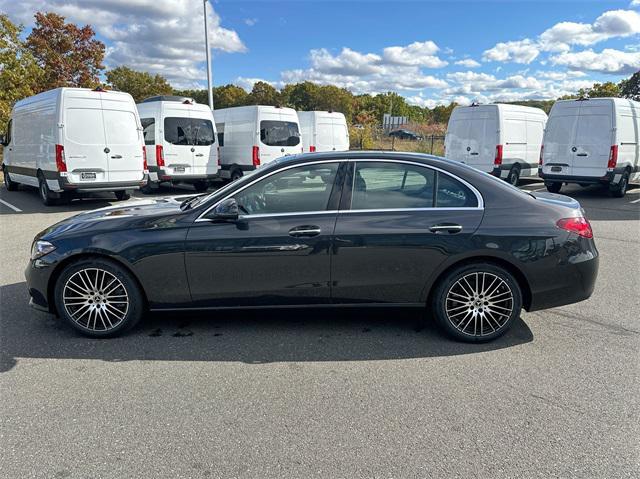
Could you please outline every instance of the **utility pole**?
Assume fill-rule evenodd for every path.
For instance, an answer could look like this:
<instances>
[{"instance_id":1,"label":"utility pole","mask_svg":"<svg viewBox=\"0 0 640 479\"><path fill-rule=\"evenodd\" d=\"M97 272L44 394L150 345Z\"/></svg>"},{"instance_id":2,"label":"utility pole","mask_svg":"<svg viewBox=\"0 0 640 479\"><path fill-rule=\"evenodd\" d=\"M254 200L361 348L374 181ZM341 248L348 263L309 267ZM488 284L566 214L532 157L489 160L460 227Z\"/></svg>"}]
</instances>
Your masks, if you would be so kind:
<instances>
[{"instance_id":1,"label":"utility pole","mask_svg":"<svg viewBox=\"0 0 640 479\"><path fill-rule=\"evenodd\" d=\"M207 77L208 95L209 105L212 111L214 107L213 103L212 84L211 61L209 39L207 21L207 0L203 0L204 14L204 25L205 35L206 55Z\"/></svg>"}]
</instances>

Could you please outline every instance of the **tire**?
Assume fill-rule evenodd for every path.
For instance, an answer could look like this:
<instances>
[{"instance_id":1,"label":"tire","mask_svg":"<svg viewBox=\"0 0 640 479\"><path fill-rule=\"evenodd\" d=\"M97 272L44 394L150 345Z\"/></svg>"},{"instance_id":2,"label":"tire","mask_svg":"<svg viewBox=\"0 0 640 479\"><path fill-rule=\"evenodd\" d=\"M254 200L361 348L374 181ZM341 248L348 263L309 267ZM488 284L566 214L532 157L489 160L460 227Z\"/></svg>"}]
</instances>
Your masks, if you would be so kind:
<instances>
[{"instance_id":1,"label":"tire","mask_svg":"<svg viewBox=\"0 0 640 479\"><path fill-rule=\"evenodd\" d=\"M518 165L514 165L511 169L507 178L506 179L507 182L514 186L517 186L519 182L520 176L520 168Z\"/></svg>"},{"instance_id":2,"label":"tire","mask_svg":"<svg viewBox=\"0 0 640 479\"><path fill-rule=\"evenodd\" d=\"M545 185L548 191L552 193L559 193L562 187L562 183L560 182L547 182L549 183L545 183Z\"/></svg>"},{"instance_id":3,"label":"tire","mask_svg":"<svg viewBox=\"0 0 640 479\"><path fill-rule=\"evenodd\" d=\"M231 173L230 180L232 182L236 181L242 177L243 175L243 171L238 168L234 169L233 169Z\"/></svg>"},{"instance_id":4,"label":"tire","mask_svg":"<svg viewBox=\"0 0 640 479\"><path fill-rule=\"evenodd\" d=\"M129 192L125 190L121 190L117 191L114 191L117 201L124 201L130 199L131 196Z\"/></svg>"},{"instance_id":5,"label":"tire","mask_svg":"<svg viewBox=\"0 0 640 479\"><path fill-rule=\"evenodd\" d=\"M144 194L152 194L154 193L154 189L151 182L147 182L145 185L140 188L140 191Z\"/></svg>"},{"instance_id":6,"label":"tire","mask_svg":"<svg viewBox=\"0 0 640 479\"><path fill-rule=\"evenodd\" d=\"M447 274L436 287L431 306L437 322L442 330L454 339L465 342L477 343L490 341L501 336L508 330L519 315L522 307L522 292L515 278L506 270L491 263L474 263L459 267ZM491 304L486 301L487 294L496 301Z\"/></svg>"},{"instance_id":7,"label":"tire","mask_svg":"<svg viewBox=\"0 0 640 479\"><path fill-rule=\"evenodd\" d=\"M53 206L57 204L57 198L55 198L49 188L44 176L41 173L38 175L39 185L38 189L41 200L45 206Z\"/></svg>"},{"instance_id":8,"label":"tire","mask_svg":"<svg viewBox=\"0 0 640 479\"><path fill-rule=\"evenodd\" d=\"M4 170L4 180L5 186L8 191L16 191L18 188L19 186L20 185L12 180L8 171Z\"/></svg>"},{"instance_id":9,"label":"tire","mask_svg":"<svg viewBox=\"0 0 640 479\"><path fill-rule=\"evenodd\" d=\"M101 338L115 337L130 329L141 320L144 310L144 301L141 290L129 272L115 262L100 258L90 258L77 261L66 266L57 280L54 293L56 311L75 330L88 337Z\"/></svg>"},{"instance_id":10,"label":"tire","mask_svg":"<svg viewBox=\"0 0 640 479\"><path fill-rule=\"evenodd\" d=\"M618 184L614 187L610 187L610 193L612 197L618 198L622 198L625 196L628 189L629 179L630 175L627 169L623 174Z\"/></svg>"},{"instance_id":11,"label":"tire","mask_svg":"<svg viewBox=\"0 0 640 479\"><path fill-rule=\"evenodd\" d=\"M200 193L207 191L209 184L207 181L204 180L194 181L193 185L196 191Z\"/></svg>"}]
</instances>

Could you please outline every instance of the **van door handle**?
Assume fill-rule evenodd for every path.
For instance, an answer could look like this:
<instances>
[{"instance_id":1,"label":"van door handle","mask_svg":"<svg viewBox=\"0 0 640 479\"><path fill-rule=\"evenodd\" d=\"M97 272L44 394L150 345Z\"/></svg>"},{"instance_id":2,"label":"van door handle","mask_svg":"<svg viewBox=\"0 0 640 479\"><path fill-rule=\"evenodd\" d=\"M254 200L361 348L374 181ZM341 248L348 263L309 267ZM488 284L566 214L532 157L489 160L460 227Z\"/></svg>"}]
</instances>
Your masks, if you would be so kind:
<instances>
[{"instance_id":1,"label":"van door handle","mask_svg":"<svg viewBox=\"0 0 640 479\"><path fill-rule=\"evenodd\" d=\"M477 152L472 152L470 153L472 156L476 156L480 154Z\"/></svg>"},{"instance_id":2,"label":"van door handle","mask_svg":"<svg viewBox=\"0 0 640 479\"><path fill-rule=\"evenodd\" d=\"M205 155L202 153L198 153L194 156L199 157L201 157Z\"/></svg>"},{"instance_id":3,"label":"van door handle","mask_svg":"<svg viewBox=\"0 0 640 479\"><path fill-rule=\"evenodd\" d=\"M443 224L438 224L430 227L429 230L435 233L447 232L453 234L461 232L463 228L460 224L445 223L441 223Z\"/></svg>"},{"instance_id":4,"label":"van door handle","mask_svg":"<svg viewBox=\"0 0 640 479\"><path fill-rule=\"evenodd\" d=\"M575 156L583 157L587 157L589 155L586 153L579 153Z\"/></svg>"},{"instance_id":5,"label":"van door handle","mask_svg":"<svg viewBox=\"0 0 640 479\"><path fill-rule=\"evenodd\" d=\"M116 154L117 155L112 155L111 158L114 159L121 159L122 157L122 155Z\"/></svg>"},{"instance_id":6,"label":"van door handle","mask_svg":"<svg viewBox=\"0 0 640 479\"><path fill-rule=\"evenodd\" d=\"M305 225L301 226L295 227L289 230L289 235L295 237L311 237L318 236L321 232L320 227L312 225Z\"/></svg>"}]
</instances>

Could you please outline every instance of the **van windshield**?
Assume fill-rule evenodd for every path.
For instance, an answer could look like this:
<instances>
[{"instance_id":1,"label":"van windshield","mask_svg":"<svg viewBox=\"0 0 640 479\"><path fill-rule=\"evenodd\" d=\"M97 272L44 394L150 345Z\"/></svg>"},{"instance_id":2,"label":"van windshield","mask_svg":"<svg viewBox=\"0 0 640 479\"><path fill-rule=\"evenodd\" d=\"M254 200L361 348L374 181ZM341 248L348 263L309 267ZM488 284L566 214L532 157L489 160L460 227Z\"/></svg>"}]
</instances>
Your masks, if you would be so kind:
<instances>
[{"instance_id":1,"label":"van windshield","mask_svg":"<svg viewBox=\"0 0 640 479\"><path fill-rule=\"evenodd\" d=\"M266 120L260 121L260 137L263 144L270 146L297 146L300 142L300 136L298 124L293 122Z\"/></svg>"},{"instance_id":2,"label":"van windshield","mask_svg":"<svg viewBox=\"0 0 640 479\"><path fill-rule=\"evenodd\" d=\"M165 141L174 145L186 145L207 146L212 145L215 141L213 126L211 120L193 118L169 117L164 118L164 135Z\"/></svg>"}]
</instances>

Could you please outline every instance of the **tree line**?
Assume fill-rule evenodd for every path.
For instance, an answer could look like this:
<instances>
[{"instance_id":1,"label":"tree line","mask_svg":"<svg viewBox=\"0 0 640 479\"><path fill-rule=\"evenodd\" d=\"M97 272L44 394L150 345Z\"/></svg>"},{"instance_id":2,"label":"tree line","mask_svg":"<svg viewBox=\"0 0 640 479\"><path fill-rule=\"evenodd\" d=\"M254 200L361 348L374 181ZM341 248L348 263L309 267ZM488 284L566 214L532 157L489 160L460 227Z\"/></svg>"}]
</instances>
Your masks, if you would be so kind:
<instances>
[{"instance_id":1,"label":"tree line","mask_svg":"<svg viewBox=\"0 0 640 479\"><path fill-rule=\"evenodd\" d=\"M208 103L207 89L187 90L176 89L161 75L137 71L127 66L120 66L107 71L104 66L105 44L95 38L95 32L90 25L80 26L66 22L62 15L39 12L35 14L35 26L25 40L21 40L23 27L12 23L7 14L0 14L0 132L4 132L13 104L20 99L54 88L66 86L92 88L103 85L109 88L130 93L137 102L154 95L178 95L190 97L201 103ZM392 92L356 95L346 89L331 85L321 85L310 82L289 84L278 90L267 82L260 81L255 83L250 93L233 83L212 89L215 109L256 104L293 107L298 110L332 110L344 113L350 124L373 125L380 124L383 114L390 113L395 116L404 116L414 123L439 125L447 123L455 103L428 108L409 104L402 96ZM599 83L565 98L616 96L640 100L640 71L618 84L610 82ZM555 100L531 100L511 103L542 108L548 113Z\"/></svg>"}]
</instances>

